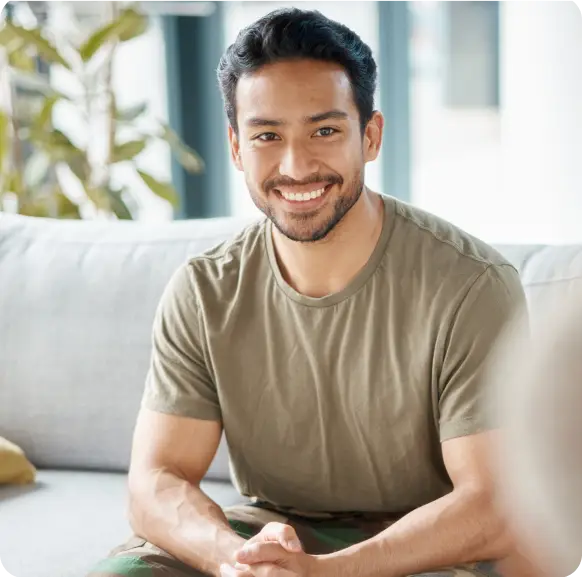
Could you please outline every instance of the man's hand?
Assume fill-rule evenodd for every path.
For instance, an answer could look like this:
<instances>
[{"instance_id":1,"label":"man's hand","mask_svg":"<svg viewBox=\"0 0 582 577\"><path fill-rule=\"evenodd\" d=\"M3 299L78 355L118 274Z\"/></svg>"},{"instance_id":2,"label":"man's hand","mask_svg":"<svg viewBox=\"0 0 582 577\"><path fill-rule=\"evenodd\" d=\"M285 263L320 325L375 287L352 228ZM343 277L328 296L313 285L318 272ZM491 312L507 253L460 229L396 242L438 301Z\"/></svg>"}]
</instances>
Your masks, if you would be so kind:
<instances>
[{"instance_id":1,"label":"man's hand","mask_svg":"<svg viewBox=\"0 0 582 577\"><path fill-rule=\"evenodd\" d=\"M221 577L311 577L315 575L316 558L305 553L294 529L290 526L278 523L269 523L254 537L248 541L238 552L235 557L236 566L222 565L221 570Z\"/></svg>"}]
</instances>

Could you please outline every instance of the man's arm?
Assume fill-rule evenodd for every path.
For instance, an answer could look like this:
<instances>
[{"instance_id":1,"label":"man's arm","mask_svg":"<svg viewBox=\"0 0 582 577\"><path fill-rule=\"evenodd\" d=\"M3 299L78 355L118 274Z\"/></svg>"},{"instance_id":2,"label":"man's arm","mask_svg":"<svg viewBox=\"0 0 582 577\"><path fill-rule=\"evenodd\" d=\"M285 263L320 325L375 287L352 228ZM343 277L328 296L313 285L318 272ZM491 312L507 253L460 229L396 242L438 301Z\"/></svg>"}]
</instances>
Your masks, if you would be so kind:
<instances>
[{"instance_id":1,"label":"man's arm","mask_svg":"<svg viewBox=\"0 0 582 577\"><path fill-rule=\"evenodd\" d=\"M511 544L506 527L493 502L493 485L492 476L487 464L494 433L490 432L445 441L442 446L445 464L455 489L447 495L412 512L372 539L322 558L323 574L341 577L399 577L449 566L485 560L503 559L510 554Z\"/></svg>"},{"instance_id":2,"label":"man's arm","mask_svg":"<svg viewBox=\"0 0 582 577\"><path fill-rule=\"evenodd\" d=\"M266 535L261 542L257 537L237 555L237 561L252 565L248 571L227 568L222 574L240 577L292 577L400 577L478 561L505 559L513 553L513 544L503 520L494 504L492 475L488 466L488 455L495 433L489 432L450 440L443 443L443 454L447 470L454 484L453 491L442 498L417 509L371 539L333 554L311 557L303 553L286 553L276 543L270 543Z\"/></svg>"},{"instance_id":3,"label":"man's arm","mask_svg":"<svg viewBox=\"0 0 582 577\"><path fill-rule=\"evenodd\" d=\"M211 575L220 575L219 567L223 563L234 563L235 552L246 542L232 531L220 507L200 490L200 482L206 473L216 453L222 430L220 422L175 416L142 409L135 430L129 480L130 504L129 510L130 522L135 533L167 551L190 566Z\"/></svg>"},{"instance_id":4,"label":"man's arm","mask_svg":"<svg viewBox=\"0 0 582 577\"><path fill-rule=\"evenodd\" d=\"M194 568L212 575L218 575L220 564L233 558L235 550L245 542L230 529L221 508L200 490L200 483L216 453L222 431L222 415L216 387L208 368L203 325L197 300L195 267L190 261L176 271L165 288L154 318L152 337L152 355L140 412L135 430L129 478L130 520L135 533L172 554Z\"/></svg>"},{"instance_id":5,"label":"man's arm","mask_svg":"<svg viewBox=\"0 0 582 577\"><path fill-rule=\"evenodd\" d=\"M510 555L513 546L501 513L495 505L493 476L489 466L496 433L491 431L491 415L487 414L488 372L491 361L495 359L500 338L513 322L527 312L525 294L516 270L507 264L489 266L470 282L449 322L443 322L441 334L435 349L436 358L440 359L439 382L439 431L444 463L454 488L451 493L414 511L375 538L350 550L343 559L356 561L348 564L357 570L354 575L375 575L398 576L433 570L447 566L487 560L498 560ZM366 573L367 563L358 564L360 559L367 559L372 565L371 573Z\"/></svg>"},{"instance_id":6,"label":"man's arm","mask_svg":"<svg viewBox=\"0 0 582 577\"><path fill-rule=\"evenodd\" d=\"M510 554L511 540L501 514L495 505L493 476L489 466L495 435L486 409L487 399L488 368L495 357L499 339L512 321L526 312L526 299L518 274L512 266L502 264L488 267L470 282L450 321L442 324L442 335L438 340L436 352L441 360L439 380L439 431L444 463L454 488L451 493L410 513L374 539L331 557L332 562L338 561L338 575L368 575L399 576L437 569L441 567L488 560L498 560Z\"/></svg>"}]
</instances>

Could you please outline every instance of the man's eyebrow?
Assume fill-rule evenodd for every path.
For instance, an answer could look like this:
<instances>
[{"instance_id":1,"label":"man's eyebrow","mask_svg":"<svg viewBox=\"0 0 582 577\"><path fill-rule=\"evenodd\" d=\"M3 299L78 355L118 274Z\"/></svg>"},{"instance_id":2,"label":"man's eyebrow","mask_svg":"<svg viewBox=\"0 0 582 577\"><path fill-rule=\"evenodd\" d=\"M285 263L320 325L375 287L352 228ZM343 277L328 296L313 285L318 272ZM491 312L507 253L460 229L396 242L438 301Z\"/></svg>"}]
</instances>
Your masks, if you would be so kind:
<instances>
[{"instance_id":1,"label":"man's eyebrow","mask_svg":"<svg viewBox=\"0 0 582 577\"><path fill-rule=\"evenodd\" d=\"M283 120L273 119L268 119L257 117L250 117L244 122L248 126L254 127L269 126L280 126L284 124Z\"/></svg>"},{"instance_id":2,"label":"man's eyebrow","mask_svg":"<svg viewBox=\"0 0 582 577\"><path fill-rule=\"evenodd\" d=\"M336 109L304 118L306 123L315 123L326 120L331 119L337 119L341 120L349 118L346 112Z\"/></svg>"},{"instance_id":3,"label":"man's eyebrow","mask_svg":"<svg viewBox=\"0 0 582 577\"><path fill-rule=\"evenodd\" d=\"M344 120L348 118L348 114L346 112L336 109L310 116L304 117L304 122L308 124L314 124L325 120L332 119ZM250 117L245 122L246 125L252 127L257 127L270 126L275 127L284 125L285 121L278 119L270 119L258 117Z\"/></svg>"}]
</instances>

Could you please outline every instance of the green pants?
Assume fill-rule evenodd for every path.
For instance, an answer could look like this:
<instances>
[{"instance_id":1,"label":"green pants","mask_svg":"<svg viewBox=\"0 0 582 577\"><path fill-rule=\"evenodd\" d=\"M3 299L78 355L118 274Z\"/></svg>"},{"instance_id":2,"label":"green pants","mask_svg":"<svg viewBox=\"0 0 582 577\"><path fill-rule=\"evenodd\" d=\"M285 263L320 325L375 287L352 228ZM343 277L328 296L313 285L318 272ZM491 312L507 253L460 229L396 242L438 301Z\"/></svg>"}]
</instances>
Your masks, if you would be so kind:
<instances>
[{"instance_id":1,"label":"green pants","mask_svg":"<svg viewBox=\"0 0 582 577\"><path fill-rule=\"evenodd\" d=\"M306 552L310 554L325 554L334 552L370 538L388 527L396 519L390 519L383 515L351 515L340 518L325 516L317 518L271 510L258 504L247 504L228 508L224 510L231 526L238 535L248 539L255 535L269 522L276 522L288 524L294 528ZM203 577L202 573L178 560L168 553L139 537L134 536L127 542L113 551L108 558L97 564L88 577ZM444 569L424 574L427 577L499 577L492 562L484 562L475 564Z\"/></svg>"}]
</instances>

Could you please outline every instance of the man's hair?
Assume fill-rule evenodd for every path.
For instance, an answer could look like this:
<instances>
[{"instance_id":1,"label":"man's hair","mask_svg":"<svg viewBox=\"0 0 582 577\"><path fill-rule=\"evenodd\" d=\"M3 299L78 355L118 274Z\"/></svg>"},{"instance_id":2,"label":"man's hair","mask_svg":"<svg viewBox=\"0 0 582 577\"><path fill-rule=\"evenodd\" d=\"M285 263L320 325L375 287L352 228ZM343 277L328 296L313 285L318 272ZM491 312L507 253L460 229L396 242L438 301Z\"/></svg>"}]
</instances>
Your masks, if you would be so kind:
<instances>
[{"instance_id":1,"label":"man's hair","mask_svg":"<svg viewBox=\"0 0 582 577\"><path fill-rule=\"evenodd\" d=\"M253 73L265 65L281 61L308 59L320 60L339 64L344 68L350 80L356 105L359 113L362 132L374 113L374 95L376 87L377 69L370 47L361 40L359 36L347 27L326 17L318 11L308 11L295 8L286 8L273 11L239 32L235 42L226 50L219 63L217 74L227 116L233 131L238 132L236 113L236 89L238 81L242 76Z\"/></svg>"}]
</instances>

